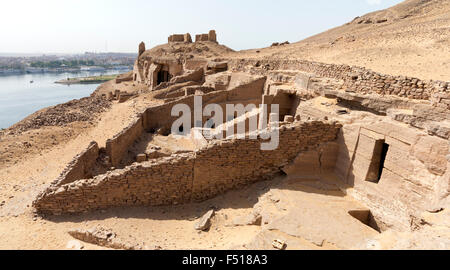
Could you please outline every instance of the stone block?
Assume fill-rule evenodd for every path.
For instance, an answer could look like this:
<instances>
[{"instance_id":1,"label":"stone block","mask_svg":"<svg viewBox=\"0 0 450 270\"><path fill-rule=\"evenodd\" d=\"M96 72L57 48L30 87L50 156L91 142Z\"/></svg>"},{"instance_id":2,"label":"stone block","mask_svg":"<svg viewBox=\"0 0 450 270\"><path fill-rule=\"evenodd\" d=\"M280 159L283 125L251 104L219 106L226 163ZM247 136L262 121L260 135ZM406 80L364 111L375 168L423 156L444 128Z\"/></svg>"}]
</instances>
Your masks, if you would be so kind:
<instances>
[{"instance_id":1,"label":"stone block","mask_svg":"<svg viewBox=\"0 0 450 270\"><path fill-rule=\"evenodd\" d=\"M310 178L316 178L320 176L320 166L319 155L318 151L310 151L304 152L299 154L292 163L286 166L282 169L286 174L293 177Z\"/></svg>"},{"instance_id":2,"label":"stone block","mask_svg":"<svg viewBox=\"0 0 450 270\"><path fill-rule=\"evenodd\" d=\"M211 220L215 213L215 211L214 210L210 210L194 225L195 230L204 231L208 231L211 226Z\"/></svg>"}]
</instances>

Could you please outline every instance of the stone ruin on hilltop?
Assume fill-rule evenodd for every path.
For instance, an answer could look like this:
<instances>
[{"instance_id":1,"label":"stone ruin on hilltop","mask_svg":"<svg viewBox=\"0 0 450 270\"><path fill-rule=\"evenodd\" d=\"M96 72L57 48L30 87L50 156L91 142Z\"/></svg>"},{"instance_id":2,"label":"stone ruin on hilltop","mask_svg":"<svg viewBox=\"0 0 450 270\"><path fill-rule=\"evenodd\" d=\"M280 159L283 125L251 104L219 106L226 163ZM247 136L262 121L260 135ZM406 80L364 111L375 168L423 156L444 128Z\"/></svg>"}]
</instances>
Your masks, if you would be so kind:
<instances>
[{"instance_id":1,"label":"stone ruin on hilltop","mask_svg":"<svg viewBox=\"0 0 450 270\"><path fill-rule=\"evenodd\" d=\"M217 43L217 36L215 30L210 30L209 33L205 34L199 34L195 36L195 42L197 42L208 41ZM168 37L168 42L179 42L192 43L192 39L191 34L188 33L184 34L174 34Z\"/></svg>"}]
</instances>

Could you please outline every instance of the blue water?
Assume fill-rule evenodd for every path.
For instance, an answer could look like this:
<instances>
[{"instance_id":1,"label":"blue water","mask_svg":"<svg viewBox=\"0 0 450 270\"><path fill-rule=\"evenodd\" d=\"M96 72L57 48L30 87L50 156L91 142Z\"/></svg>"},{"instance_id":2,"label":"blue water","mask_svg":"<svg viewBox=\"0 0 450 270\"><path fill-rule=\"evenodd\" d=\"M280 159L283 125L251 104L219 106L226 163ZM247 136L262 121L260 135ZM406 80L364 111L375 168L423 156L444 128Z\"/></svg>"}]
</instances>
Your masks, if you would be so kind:
<instances>
[{"instance_id":1,"label":"blue water","mask_svg":"<svg viewBox=\"0 0 450 270\"><path fill-rule=\"evenodd\" d=\"M99 84L77 85L60 85L53 82L70 77L94 76L104 74L114 74L118 71L112 71L110 72L88 72L72 73L50 74L29 74L9 76L0 76L0 128L7 128L31 114L43 108L88 96L99 86ZM34 84L29 82L34 80Z\"/></svg>"}]
</instances>

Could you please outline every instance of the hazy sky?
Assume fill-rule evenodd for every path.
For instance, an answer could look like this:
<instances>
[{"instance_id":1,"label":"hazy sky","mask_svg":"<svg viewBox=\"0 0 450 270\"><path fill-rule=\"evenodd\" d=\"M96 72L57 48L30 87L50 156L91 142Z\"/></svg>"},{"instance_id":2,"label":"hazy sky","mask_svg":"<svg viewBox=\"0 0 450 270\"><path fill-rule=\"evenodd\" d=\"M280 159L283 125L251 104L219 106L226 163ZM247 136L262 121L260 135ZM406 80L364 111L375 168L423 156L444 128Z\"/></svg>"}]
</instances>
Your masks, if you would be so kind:
<instances>
[{"instance_id":1,"label":"hazy sky","mask_svg":"<svg viewBox=\"0 0 450 270\"><path fill-rule=\"evenodd\" d=\"M0 13L0 53L75 53L89 51L135 52L140 41L146 42L147 48L167 42L167 36L173 33L190 33L194 37L196 33L205 33L212 28L217 31L219 42L236 50L265 47L274 42L287 40L295 42L333 27L341 25L360 15L397 4L400 0L220 0L92 0L10 0L2 2Z\"/></svg>"}]
</instances>

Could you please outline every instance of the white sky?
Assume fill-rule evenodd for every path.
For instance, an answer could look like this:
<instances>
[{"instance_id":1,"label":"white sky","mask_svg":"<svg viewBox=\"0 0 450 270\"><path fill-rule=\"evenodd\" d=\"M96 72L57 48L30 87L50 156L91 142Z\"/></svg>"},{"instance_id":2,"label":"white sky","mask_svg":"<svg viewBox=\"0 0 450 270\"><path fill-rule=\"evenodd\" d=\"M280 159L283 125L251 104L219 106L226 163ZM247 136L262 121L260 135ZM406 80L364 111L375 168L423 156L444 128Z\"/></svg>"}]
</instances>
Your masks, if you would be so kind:
<instances>
[{"instance_id":1,"label":"white sky","mask_svg":"<svg viewBox=\"0 0 450 270\"><path fill-rule=\"evenodd\" d=\"M164 1L143 0L5 0L1 2L0 19L0 53L78 53L90 51L135 52L140 41L146 42L148 48L167 42L167 36L173 33L205 33L211 29L216 29L218 36L218 41L236 50L265 47L274 42L287 40L295 42L333 27L341 25L356 17L372 11L389 7L403 1L399 0L249 0L171 0Z\"/></svg>"}]
</instances>

